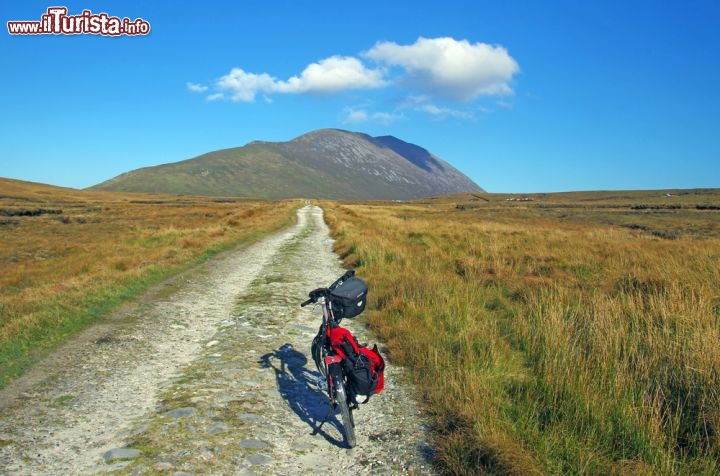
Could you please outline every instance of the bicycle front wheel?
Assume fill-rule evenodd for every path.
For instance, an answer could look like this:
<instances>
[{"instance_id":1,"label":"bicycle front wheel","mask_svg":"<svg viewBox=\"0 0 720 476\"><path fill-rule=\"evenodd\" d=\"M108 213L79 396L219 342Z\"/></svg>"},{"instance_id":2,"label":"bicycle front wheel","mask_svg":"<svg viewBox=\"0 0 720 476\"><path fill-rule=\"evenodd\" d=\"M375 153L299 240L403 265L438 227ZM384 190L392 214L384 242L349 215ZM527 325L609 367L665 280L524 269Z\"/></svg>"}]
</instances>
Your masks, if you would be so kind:
<instances>
[{"instance_id":1,"label":"bicycle front wheel","mask_svg":"<svg viewBox=\"0 0 720 476\"><path fill-rule=\"evenodd\" d=\"M340 409L343 426L345 430L347 444L350 449L356 446L356 440L353 417L352 416L352 411L349 406L345 388L342 381L335 381L335 394L336 402Z\"/></svg>"}]
</instances>

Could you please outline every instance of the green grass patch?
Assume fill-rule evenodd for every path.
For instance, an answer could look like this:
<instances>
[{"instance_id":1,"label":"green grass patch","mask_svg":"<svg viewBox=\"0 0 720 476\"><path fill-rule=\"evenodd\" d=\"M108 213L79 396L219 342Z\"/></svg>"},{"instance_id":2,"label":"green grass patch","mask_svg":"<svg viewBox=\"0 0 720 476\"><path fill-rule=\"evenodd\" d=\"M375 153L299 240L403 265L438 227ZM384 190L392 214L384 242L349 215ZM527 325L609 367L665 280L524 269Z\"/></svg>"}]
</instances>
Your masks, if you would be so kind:
<instances>
[{"instance_id":1,"label":"green grass patch","mask_svg":"<svg viewBox=\"0 0 720 476\"><path fill-rule=\"evenodd\" d=\"M197 257L173 266L156 265L147 269L139 276L121 278L108 285L93 289L79 297L68 299L64 296L59 296L44 303L33 319L9 340L5 341L0 349L0 389L5 386L14 379L20 376L35 363L47 355L61 343L75 335L115 309L121 304L138 297L155 285L183 271L200 264L227 250L257 241L291 222L291 215L287 220L280 222L278 228L264 231L248 231L238 240L212 246L201 252ZM9 306L0 303L3 320L13 311ZM118 271L124 271L128 267L121 260L114 268Z\"/></svg>"},{"instance_id":2,"label":"green grass patch","mask_svg":"<svg viewBox=\"0 0 720 476\"><path fill-rule=\"evenodd\" d=\"M717 283L720 279L717 262L720 251L720 212L710 208L700 210L690 205L699 195L667 196L651 191L626 193L538 194L525 201L488 194L482 204L465 195L399 204L327 204L325 215L337 241L335 250L369 282L368 323L387 345L391 362L410 367L422 404L430 417L440 469L447 474L717 474L720 457L720 377L717 371L720 366ZM720 191L709 191L702 199L720 203ZM455 207L458 199L471 206Z\"/></svg>"}]
</instances>

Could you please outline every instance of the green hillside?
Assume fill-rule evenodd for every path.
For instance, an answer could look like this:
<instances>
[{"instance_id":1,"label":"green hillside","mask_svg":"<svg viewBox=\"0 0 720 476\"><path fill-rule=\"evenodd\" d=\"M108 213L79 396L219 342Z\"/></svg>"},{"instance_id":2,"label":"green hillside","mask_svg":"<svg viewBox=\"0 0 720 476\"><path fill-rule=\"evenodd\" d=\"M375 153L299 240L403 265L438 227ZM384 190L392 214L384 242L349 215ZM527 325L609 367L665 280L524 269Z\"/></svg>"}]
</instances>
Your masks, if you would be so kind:
<instances>
[{"instance_id":1,"label":"green hillside","mask_svg":"<svg viewBox=\"0 0 720 476\"><path fill-rule=\"evenodd\" d=\"M364 134L335 130L322 130L307 134L288 142L253 142L245 146L211 152L188 160L130 171L93 187L97 190L126 192L167 193L212 196L237 196L268 199L280 199L301 197L339 199L408 199L448 193L479 191L483 190L457 170L420 147L394 139L393 143L386 138L373 138Z\"/></svg>"}]
</instances>

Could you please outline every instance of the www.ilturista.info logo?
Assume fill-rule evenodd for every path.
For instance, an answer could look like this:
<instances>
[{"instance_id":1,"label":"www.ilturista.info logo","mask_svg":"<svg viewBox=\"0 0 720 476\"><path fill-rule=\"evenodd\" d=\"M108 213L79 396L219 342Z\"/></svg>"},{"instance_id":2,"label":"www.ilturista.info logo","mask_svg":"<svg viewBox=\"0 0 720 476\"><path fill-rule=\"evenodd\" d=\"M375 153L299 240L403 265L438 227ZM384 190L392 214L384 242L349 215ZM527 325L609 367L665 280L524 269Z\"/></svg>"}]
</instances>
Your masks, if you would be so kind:
<instances>
[{"instance_id":1,"label":"www.ilturista.info logo","mask_svg":"<svg viewBox=\"0 0 720 476\"><path fill-rule=\"evenodd\" d=\"M47 9L47 13L42 15L40 21L7 21L8 32L13 35L20 35L63 34L67 35L82 34L90 34L111 36L130 35L147 35L150 31L150 23L140 18L133 20L113 16L109 16L105 13L95 14L89 10L85 10L79 15L67 15L67 7L51 7Z\"/></svg>"}]
</instances>

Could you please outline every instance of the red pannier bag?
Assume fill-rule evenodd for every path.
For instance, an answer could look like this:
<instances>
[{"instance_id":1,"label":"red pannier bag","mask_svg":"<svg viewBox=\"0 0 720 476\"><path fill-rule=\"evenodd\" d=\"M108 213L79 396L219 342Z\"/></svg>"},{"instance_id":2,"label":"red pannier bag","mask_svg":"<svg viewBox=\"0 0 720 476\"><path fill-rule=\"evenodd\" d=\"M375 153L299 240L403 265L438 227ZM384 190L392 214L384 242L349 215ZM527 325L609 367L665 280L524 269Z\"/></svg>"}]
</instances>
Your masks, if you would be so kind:
<instances>
[{"instance_id":1,"label":"red pannier bag","mask_svg":"<svg viewBox=\"0 0 720 476\"><path fill-rule=\"evenodd\" d=\"M347 329L340 327L329 329L329 336L331 345L337 354L342 358L349 385L349 389L353 398L358 394L369 396L382 392L384 386L384 361L375 344L372 349L359 345L356 338Z\"/></svg>"}]
</instances>

